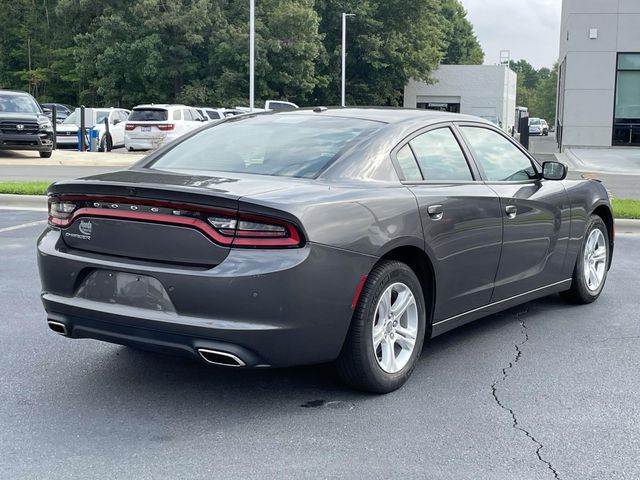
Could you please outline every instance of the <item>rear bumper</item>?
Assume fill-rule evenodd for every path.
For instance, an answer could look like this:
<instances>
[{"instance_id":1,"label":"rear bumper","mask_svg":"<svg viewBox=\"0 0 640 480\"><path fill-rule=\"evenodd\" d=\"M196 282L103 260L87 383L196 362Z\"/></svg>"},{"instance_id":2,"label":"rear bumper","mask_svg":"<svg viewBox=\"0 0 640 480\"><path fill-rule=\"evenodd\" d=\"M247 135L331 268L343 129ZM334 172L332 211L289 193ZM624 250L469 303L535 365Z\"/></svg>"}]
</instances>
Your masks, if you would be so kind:
<instances>
[{"instance_id":1,"label":"rear bumper","mask_svg":"<svg viewBox=\"0 0 640 480\"><path fill-rule=\"evenodd\" d=\"M148 262L137 262L114 256L94 254L66 248L58 230L48 228L38 241L38 263L43 287L42 300L49 320L64 324L68 336L74 338L92 338L114 343L134 345L154 350L185 355L200 359L196 349L205 348L231 353L241 359L248 367L267 366L281 367L332 361L338 356L348 330L352 314L351 303L361 277L371 269L376 258L315 244L307 244L304 248L287 250L264 250L232 249L224 261L212 269L183 268ZM76 295L84 279L94 270L106 270L150 276L159 281L175 307L175 312L89 300Z\"/></svg>"},{"instance_id":2,"label":"rear bumper","mask_svg":"<svg viewBox=\"0 0 640 480\"><path fill-rule=\"evenodd\" d=\"M31 134L4 134L0 133L0 149L9 150L26 150L48 152L52 150L53 146L53 132L48 132L47 133Z\"/></svg>"}]
</instances>

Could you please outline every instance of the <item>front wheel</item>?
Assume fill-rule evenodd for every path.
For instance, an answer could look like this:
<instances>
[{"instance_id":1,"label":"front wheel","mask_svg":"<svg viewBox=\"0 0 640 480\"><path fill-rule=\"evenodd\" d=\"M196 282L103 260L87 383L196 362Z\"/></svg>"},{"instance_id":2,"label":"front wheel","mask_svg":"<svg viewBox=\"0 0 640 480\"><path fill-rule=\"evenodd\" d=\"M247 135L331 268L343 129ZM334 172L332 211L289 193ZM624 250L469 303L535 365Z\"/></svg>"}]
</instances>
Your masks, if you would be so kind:
<instances>
[{"instance_id":1,"label":"front wheel","mask_svg":"<svg viewBox=\"0 0 640 480\"><path fill-rule=\"evenodd\" d=\"M573 273L571 288L560 294L567 300L574 303L583 304L592 303L599 297L605 284L609 267L610 249L608 230L602 219L596 215L592 215L587 223L586 231Z\"/></svg>"},{"instance_id":2,"label":"front wheel","mask_svg":"<svg viewBox=\"0 0 640 480\"><path fill-rule=\"evenodd\" d=\"M405 264L398 261L381 261L371 272L361 293L343 349L337 361L338 372L343 381L354 388L376 393L388 393L401 387L411 375L421 354L425 334L426 310L421 285L413 270Z\"/></svg>"},{"instance_id":3,"label":"front wheel","mask_svg":"<svg viewBox=\"0 0 640 480\"><path fill-rule=\"evenodd\" d=\"M40 151L39 154L40 158L50 158L52 155L52 151Z\"/></svg>"}]
</instances>

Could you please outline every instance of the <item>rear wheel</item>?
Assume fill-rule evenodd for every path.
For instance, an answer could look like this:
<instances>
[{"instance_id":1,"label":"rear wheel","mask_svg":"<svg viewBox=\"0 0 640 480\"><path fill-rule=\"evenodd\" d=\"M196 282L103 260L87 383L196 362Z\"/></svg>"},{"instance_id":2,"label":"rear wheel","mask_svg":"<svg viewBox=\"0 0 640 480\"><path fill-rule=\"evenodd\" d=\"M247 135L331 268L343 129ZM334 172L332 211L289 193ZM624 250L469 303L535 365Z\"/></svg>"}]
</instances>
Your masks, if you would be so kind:
<instances>
[{"instance_id":1,"label":"rear wheel","mask_svg":"<svg viewBox=\"0 0 640 480\"><path fill-rule=\"evenodd\" d=\"M99 146L99 151L102 152L110 152L112 149L112 139L110 135L104 135L102 139Z\"/></svg>"},{"instance_id":2,"label":"rear wheel","mask_svg":"<svg viewBox=\"0 0 640 480\"><path fill-rule=\"evenodd\" d=\"M415 274L406 264L396 261L382 261L371 272L363 289L353 317L348 335L337 363L338 372L343 381L353 387L363 390L378 393L387 393L397 389L405 383L411 374L421 353L425 332L426 310L421 285Z\"/></svg>"},{"instance_id":3,"label":"rear wheel","mask_svg":"<svg viewBox=\"0 0 640 480\"><path fill-rule=\"evenodd\" d=\"M561 293L565 299L571 302L581 304L591 303L598 298L605 284L609 265L609 239L607 227L599 216L593 214L587 224L587 228L573 273L571 289Z\"/></svg>"},{"instance_id":4,"label":"rear wheel","mask_svg":"<svg viewBox=\"0 0 640 480\"><path fill-rule=\"evenodd\" d=\"M40 151L39 154L40 158L50 158L52 155L52 151Z\"/></svg>"}]
</instances>

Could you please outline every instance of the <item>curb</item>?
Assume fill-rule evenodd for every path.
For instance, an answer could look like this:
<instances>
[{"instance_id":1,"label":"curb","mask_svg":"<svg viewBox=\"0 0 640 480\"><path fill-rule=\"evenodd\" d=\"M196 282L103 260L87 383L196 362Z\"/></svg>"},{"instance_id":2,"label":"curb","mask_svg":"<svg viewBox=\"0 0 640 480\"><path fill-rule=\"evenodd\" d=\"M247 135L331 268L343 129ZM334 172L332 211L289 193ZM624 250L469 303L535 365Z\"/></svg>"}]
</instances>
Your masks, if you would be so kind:
<instances>
[{"instance_id":1,"label":"curb","mask_svg":"<svg viewBox=\"0 0 640 480\"><path fill-rule=\"evenodd\" d=\"M46 212L48 208L47 201L47 196L41 195L28 195L6 194L0 194L0 209L42 211Z\"/></svg>"},{"instance_id":2,"label":"curb","mask_svg":"<svg viewBox=\"0 0 640 480\"><path fill-rule=\"evenodd\" d=\"M621 234L640 234L640 220L622 219L615 219L615 229L616 235Z\"/></svg>"}]
</instances>

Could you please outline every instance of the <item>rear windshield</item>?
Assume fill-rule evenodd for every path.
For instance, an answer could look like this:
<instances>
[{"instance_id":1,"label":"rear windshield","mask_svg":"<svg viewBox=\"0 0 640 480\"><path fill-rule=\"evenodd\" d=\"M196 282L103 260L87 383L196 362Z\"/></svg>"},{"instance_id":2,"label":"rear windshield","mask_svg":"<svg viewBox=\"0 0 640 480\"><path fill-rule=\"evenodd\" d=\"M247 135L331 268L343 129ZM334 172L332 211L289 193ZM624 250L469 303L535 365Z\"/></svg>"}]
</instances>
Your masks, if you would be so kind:
<instances>
[{"instance_id":1,"label":"rear windshield","mask_svg":"<svg viewBox=\"0 0 640 480\"><path fill-rule=\"evenodd\" d=\"M168 111L164 109L142 108L144 109L134 109L131 113L128 119L130 121L166 121L168 118Z\"/></svg>"},{"instance_id":2,"label":"rear windshield","mask_svg":"<svg viewBox=\"0 0 640 480\"><path fill-rule=\"evenodd\" d=\"M295 177L313 178L345 148L380 128L382 123L358 119L302 114L283 114L233 117L222 123L202 131L180 143L157 159L149 168L168 170L184 170L215 171Z\"/></svg>"},{"instance_id":3,"label":"rear windshield","mask_svg":"<svg viewBox=\"0 0 640 480\"><path fill-rule=\"evenodd\" d=\"M29 95L4 95L0 94L0 112L27 113L41 113L39 106L33 97Z\"/></svg>"}]
</instances>

